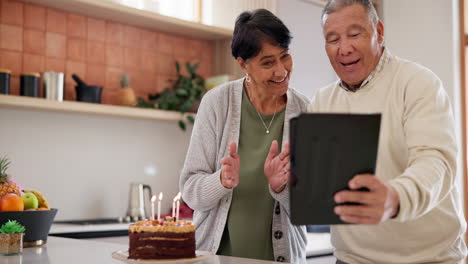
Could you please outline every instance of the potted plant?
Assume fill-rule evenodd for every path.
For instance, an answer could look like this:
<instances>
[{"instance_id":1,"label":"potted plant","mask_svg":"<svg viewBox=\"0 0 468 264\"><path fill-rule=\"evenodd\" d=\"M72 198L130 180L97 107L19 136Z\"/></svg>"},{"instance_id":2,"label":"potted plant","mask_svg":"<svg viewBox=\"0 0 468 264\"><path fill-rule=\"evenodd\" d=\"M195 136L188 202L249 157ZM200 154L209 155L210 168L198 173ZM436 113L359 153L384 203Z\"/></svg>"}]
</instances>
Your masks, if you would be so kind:
<instances>
[{"instance_id":1,"label":"potted plant","mask_svg":"<svg viewBox=\"0 0 468 264\"><path fill-rule=\"evenodd\" d=\"M167 80L171 85L170 89L166 89L162 92L158 94L149 94L148 97L149 102L139 96L137 106L141 107L175 111L182 113L182 117L178 123L180 128L185 131L186 129L186 121L194 124L194 119L192 115L186 115L184 120L184 114L188 112L195 112L202 97L205 92L204 78L197 74L196 71L199 66L199 63L191 64L188 62L185 64L188 76L181 74L180 64L177 61L175 64L177 72L177 78L174 80Z\"/></svg>"},{"instance_id":2,"label":"potted plant","mask_svg":"<svg viewBox=\"0 0 468 264\"><path fill-rule=\"evenodd\" d=\"M24 226L23 226L14 220L12 221L10 220L4 224L0 228L0 254L7 255L21 253L23 249L23 237L25 230Z\"/></svg>"}]
</instances>

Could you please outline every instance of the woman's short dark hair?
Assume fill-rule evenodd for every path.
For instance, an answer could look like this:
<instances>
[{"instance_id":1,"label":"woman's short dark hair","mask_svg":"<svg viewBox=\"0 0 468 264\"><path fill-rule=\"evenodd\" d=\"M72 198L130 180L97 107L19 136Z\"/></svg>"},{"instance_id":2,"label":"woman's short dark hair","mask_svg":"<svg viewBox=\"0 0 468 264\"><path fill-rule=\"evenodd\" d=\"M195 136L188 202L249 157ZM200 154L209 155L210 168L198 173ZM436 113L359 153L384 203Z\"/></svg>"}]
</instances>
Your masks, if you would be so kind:
<instances>
[{"instance_id":1,"label":"woman's short dark hair","mask_svg":"<svg viewBox=\"0 0 468 264\"><path fill-rule=\"evenodd\" d=\"M262 46L262 42L266 41L274 45L278 45L284 48L288 48L292 38L288 29L279 18L269 11L265 9L259 9L252 11L246 11L242 13L237 17L235 25L231 47L232 54L234 58L240 57L245 60L254 57L259 54Z\"/></svg>"}]
</instances>

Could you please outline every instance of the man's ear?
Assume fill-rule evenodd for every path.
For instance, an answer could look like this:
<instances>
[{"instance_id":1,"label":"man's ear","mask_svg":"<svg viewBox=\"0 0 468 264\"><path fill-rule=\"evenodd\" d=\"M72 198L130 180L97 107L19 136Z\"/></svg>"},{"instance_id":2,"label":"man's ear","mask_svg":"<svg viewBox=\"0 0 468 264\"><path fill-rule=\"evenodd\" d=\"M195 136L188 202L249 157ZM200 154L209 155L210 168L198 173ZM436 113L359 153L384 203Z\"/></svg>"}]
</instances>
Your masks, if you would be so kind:
<instances>
[{"instance_id":1,"label":"man's ear","mask_svg":"<svg viewBox=\"0 0 468 264\"><path fill-rule=\"evenodd\" d=\"M379 44L382 44L384 40L384 26L382 22L380 20L377 25L377 29L378 39L377 39Z\"/></svg>"}]
</instances>

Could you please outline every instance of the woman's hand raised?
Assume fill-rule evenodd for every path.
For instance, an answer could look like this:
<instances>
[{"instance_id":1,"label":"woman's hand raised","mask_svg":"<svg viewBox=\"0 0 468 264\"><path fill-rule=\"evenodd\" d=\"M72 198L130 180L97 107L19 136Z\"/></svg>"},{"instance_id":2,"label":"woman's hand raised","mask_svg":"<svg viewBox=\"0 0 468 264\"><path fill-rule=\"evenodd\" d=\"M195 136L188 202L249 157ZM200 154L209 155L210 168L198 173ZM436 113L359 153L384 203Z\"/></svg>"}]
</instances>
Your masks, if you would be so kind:
<instances>
[{"instance_id":1,"label":"woman's hand raised","mask_svg":"<svg viewBox=\"0 0 468 264\"><path fill-rule=\"evenodd\" d=\"M225 157L221 160L222 167L220 176L222 185L226 188L230 189L237 186L239 182L240 159L237 153L237 146L235 142L231 142L229 146L229 156Z\"/></svg>"},{"instance_id":2,"label":"woman's hand raised","mask_svg":"<svg viewBox=\"0 0 468 264\"><path fill-rule=\"evenodd\" d=\"M289 155L290 151L289 146L289 141L284 144L282 152L278 154L278 143L275 139L271 145L269 152L264 164L264 173L267 178L271 188L278 193L282 191L285 187L288 181L290 173L290 162Z\"/></svg>"}]
</instances>

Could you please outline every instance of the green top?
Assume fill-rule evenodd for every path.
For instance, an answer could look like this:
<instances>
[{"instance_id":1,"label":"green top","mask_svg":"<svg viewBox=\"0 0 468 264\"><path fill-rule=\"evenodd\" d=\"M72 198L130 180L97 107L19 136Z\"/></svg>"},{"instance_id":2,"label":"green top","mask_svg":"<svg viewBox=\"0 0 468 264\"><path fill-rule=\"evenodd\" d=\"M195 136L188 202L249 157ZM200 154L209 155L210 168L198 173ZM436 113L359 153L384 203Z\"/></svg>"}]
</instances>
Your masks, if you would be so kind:
<instances>
[{"instance_id":1,"label":"green top","mask_svg":"<svg viewBox=\"0 0 468 264\"><path fill-rule=\"evenodd\" d=\"M229 213L219 248L217 254L274 261L272 242L272 235L271 230L274 201L269 192L268 182L264 174L264 163L270 148L272 141L276 139L281 147L285 114L284 109L276 113L268 134L257 112L249 100L244 87L242 96L240 130L238 152L241 164L239 185L234 188ZM260 114L268 128L273 115Z\"/></svg>"}]
</instances>

